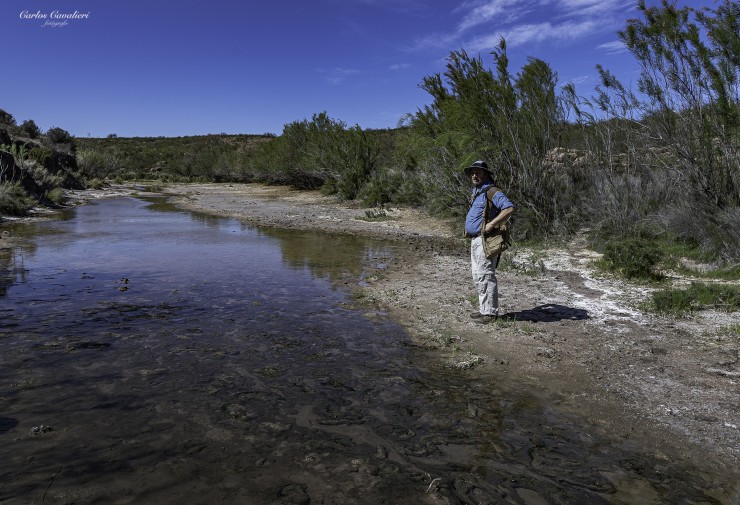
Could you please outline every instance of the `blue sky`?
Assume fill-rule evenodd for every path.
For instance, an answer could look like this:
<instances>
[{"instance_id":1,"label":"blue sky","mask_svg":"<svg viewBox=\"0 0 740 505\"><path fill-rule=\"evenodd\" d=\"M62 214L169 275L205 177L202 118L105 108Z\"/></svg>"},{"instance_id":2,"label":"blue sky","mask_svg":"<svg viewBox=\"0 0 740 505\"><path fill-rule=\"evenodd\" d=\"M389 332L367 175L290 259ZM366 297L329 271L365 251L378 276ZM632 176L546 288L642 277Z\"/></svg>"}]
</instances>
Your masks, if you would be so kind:
<instances>
[{"instance_id":1,"label":"blue sky","mask_svg":"<svg viewBox=\"0 0 740 505\"><path fill-rule=\"evenodd\" d=\"M529 56L545 59L557 73L561 84L574 81L580 95L588 95L596 82L595 65L600 64L616 73L627 85L637 80L635 60L617 42L616 32L624 28L626 18L637 16L636 0L472 0L459 2L436 0L177 0L4 0L0 6L0 27L5 47L0 84L0 107L14 115L18 123L32 118L43 131L56 125L77 136L174 136L216 133L281 133L284 124L325 111L333 118L365 128L394 128L401 116L429 103L429 97L418 86L424 76L444 71L445 59L452 50L465 49L470 54L480 54L488 67L494 66L490 53L502 35L507 41L511 72L516 73ZM692 6L713 5L712 0L690 0ZM65 19L57 16L76 12L87 17Z\"/></svg>"}]
</instances>

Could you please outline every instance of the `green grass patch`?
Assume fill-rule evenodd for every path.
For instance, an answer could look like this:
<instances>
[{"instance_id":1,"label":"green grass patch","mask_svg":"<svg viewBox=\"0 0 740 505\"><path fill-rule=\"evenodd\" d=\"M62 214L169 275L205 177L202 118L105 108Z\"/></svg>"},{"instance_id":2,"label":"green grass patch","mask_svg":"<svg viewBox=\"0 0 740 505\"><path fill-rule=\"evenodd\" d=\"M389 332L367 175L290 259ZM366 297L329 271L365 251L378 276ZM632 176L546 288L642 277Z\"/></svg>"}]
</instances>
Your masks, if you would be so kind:
<instances>
[{"instance_id":1,"label":"green grass patch","mask_svg":"<svg viewBox=\"0 0 740 505\"><path fill-rule=\"evenodd\" d=\"M600 268L618 273L629 279L651 281L660 281L664 277L660 274L659 269L673 270L681 274L706 279L729 280L740 280L740 263L713 267L719 262L715 251L708 251L697 244L670 236L652 237L641 236L622 240L610 240L603 249L604 259L597 264ZM684 263L683 258L704 266L712 265L712 267L703 269L687 267Z\"/></svg>"},{"instance_id":2,"label":"green grass patch","mask_svg":"<svg viewBox=\"0 0 740 505\"><path fill-rule=\"evenodd\" d=\"M700 310L716 309L730 312L740 310L740 287L714 284L693 283L688 288L682 289L669 288L654 292L652 299L653 309L659 313L677 315L681 315Z\"/></svg>"},{"instance_id":3,"label":"green grass patch","mask_svg":"<svg viewBox=\"0 0 740 505\"><path fill-rule=\"evenodd\" d=\"M693 273L699 277L711 279L730 280L740 280L740 264L722 267L706 272Z\"/></svg>"},{"instance_id":4,"label":"green grass patch","mask_svg":"<svg viewBox=\"0 0 740 505\"><path fill-rule=\"evenodd\" d=\"M660 281L665 278L657 269L666 256L665 252L653 242L640 238L626 238L622 240L612 240L605 245L603 259L597 265L604 269L615 272L624 277L631 280L652 281Z\"/></svg>"}]
</instances>

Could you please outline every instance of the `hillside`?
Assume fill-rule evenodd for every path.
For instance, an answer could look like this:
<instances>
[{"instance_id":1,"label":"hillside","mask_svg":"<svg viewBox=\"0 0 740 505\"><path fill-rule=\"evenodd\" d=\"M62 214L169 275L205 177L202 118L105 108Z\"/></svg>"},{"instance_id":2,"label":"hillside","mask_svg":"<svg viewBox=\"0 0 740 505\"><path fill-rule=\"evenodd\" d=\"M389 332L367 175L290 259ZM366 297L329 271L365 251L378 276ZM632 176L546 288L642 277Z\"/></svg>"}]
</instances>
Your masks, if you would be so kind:
<instances>
[{"instance_id":1,"label":"hillside","mask_svg":"<svg viewBox=\"0 0 740 505\"><path fill-rule=\"evenodd\" d=\"M124 138L112 136L105 138L78 138L79 156L97 167L95 175L102 178L109 177L126 180L143 179L228 181L241 178L242 167L249 155L250 150L256 145L273 137L266 135L239 135L216 134L211 135L176 137L138 137Z\"/></svg>"}]
</instances>

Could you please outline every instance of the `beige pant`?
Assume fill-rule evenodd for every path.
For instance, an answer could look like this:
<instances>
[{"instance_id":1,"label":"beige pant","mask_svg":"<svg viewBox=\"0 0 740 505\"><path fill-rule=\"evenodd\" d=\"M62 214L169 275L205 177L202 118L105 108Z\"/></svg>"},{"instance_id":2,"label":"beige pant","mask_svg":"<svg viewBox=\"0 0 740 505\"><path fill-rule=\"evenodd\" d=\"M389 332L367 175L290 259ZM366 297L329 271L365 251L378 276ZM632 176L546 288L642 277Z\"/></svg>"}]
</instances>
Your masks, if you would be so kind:
<instances>
[{"instance_id":1,"label":"beige pant","mask_svg":"<svg viewBox=\"0 0 740 505\"><path fill-rule=\"evenodd\" d=\"M471 243L471 267L473 280L479 297L479 309L481 314L486 315L498 315L499 308L497 279L495 273L495 269L497 264L498 256L491 259L486 258L484 251L482 237L475 237Z\"/></svg>"}]
</instances>

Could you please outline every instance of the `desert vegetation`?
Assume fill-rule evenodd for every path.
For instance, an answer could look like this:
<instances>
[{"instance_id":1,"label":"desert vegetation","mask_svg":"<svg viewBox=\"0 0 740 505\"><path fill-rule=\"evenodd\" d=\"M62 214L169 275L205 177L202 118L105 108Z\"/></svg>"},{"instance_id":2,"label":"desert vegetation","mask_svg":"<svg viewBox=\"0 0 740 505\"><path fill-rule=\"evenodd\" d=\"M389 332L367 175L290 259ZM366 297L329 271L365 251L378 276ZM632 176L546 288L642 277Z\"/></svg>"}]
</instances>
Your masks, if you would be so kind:
<instances>
[{"instance_id":1,"label":"desert vegetation","mask_svg":"<svg viewBox=\"0 0 740 505\"><path fill-rule=\"evenodd\" d=\"M625 87L608 69L597 67L601 82L590 96L582 96L573 84L561 85L549 63L533 57L519 70L510 69L505 40L487 57L452 50L443 73L422 77L420 87L429 94L430 103L405 116L394 130L366 130L321 113L285 125L281 135L215 135L173 138L74 138L56 127L43 134L31 119L18 126L10 114L0 110L0 213L22 213L35 200L48 201L53 188L128 180L254 182L315 189L370 206L405 205L425 208L436 215L462 216L469 187L461 169L476 159L485 159L496 169L497 182L517 205L515 241L559 241L586 230L594 247L603 252L611 270L629 277L659 283L662 269L674 268L677 256L713 266L712 271L737 279L740 245L740 5L728 0L719 1L711 8L697 9L665 0L654 8L638 2L638 17L628 20L619 37L642 70L636 90Z\"/></svg>"},{"instance_id":2,"label":"desert vegetation","mask_svg":"<svg viewBox=\"0 0 740 505\"><path fill-rule=\"evenodd\" d=\"M201 182L205 181L232 182L244 180L244 166L248 162L250 151L260 142L274 138L269 135L235 135L220 134L214 135L179 137L143 137L123 138L113 135L103 138L77 138L78 147L77 154L79 169L88 180L148 180Z\"/></svg>"},{"instance_id":3,"label":"desert vegetation","mask_svg":"<svg viewBox=\"0 0 740 505\"><path fill-rule=\"evenodd\" d=\"M75 154L76 146L74 138L66 131L57 127L50 128L44 135L32 120L27 120L17 126L14 116L4 110L0 110L0 215L25 215L37 204L57 206L63 202L63 188L81 188L85 186L77 169L77 162Z\"/></svg>"}]
</instances>

